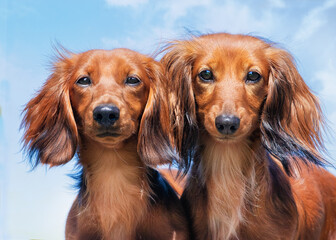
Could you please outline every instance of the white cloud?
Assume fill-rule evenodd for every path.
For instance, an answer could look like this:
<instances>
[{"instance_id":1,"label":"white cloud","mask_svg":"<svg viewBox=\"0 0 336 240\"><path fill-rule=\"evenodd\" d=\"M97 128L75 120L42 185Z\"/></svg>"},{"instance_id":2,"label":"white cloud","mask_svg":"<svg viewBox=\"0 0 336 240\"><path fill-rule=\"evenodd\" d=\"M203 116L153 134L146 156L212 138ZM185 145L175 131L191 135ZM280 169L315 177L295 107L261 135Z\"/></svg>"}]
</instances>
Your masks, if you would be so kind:
<instances>
[{"instance_id":1,"label":"white cloud","mask_svg":"<svg viewBox=\"0 0 336 240\"><path fill-rule=\"evenodd\" d=\"M155 42L155 36L151 35L152 36L146 36L140 35L142 36L133 36L133 38L129 37L127 37L123 39L117 39L105 37L102 38L101 41L104 48L105 49L124 48L128 48L146 54L153 54L155 51L155 47L157 46L157 42Z\"/></svg>"},{"instance_id":2,"label":"white cloud","mask_svg":"<svg viewBox=\"0 0 336 240\"><path fill-rule=\"evenodd\" d=\"M207 8L204 14L206 17L201 23L204 27L214 31L226 31L232 33L249 33L252 31L264 32L272 22L270 18L270 14L266 11L254 11L249 4L244 4L232 1L226 1L225 3L214 8ZM254 15L258 13L258 16Z\"/></svg>"},{"instance_id":3,"label":"white cloud","mask_svg":"<svg viewBox=\"0 0 336 240\"><path fill-rule=\"evenodd\" d=\"M336 108L335 110L336 102L335 94L336 90L336 83L335 79L336 73L336 58L329 60L324 69L322 69L315 74L315 79L321 83L322 87L321 91L319 91L319 96L323 106L324 114L327 120L328 127L326 134L326 149L330 155L327 157L329 161L336 165L335 159L336 153L335 139L336 129ZM336 175L335 169L332 168L328 169Z\"/></svg>"},{"instance_id":4,"label":"white cloud","mask_svg":"<svg viewBox=\"0 0 336 240\"><path fill-rule=\"evenodd\" d=\"M269 37L273 34L282 36L288 34L290 30L279 32L277 27L288 20L284 17L283 9L288 7L283 0L266 0L256 3L229 0L219 1L211 0L197 1L187 0L185 1L174 0L167 2L163 2L157 10L164 11L163 19L164 25L160 27L159 32L166 36L176 37L178 33L185 33L184 26L193 30L199 31L202 33L223 31L233 33L250 33Z\"/></svg>"},{"instance_id":5,"label":"white cloud","mask_svg":"<svg viewBox=\"0 0 336 240\"><path fill-rule=\"evenodd\" d=\"M117 6L126 7L130 6L131 7L135 7L139 5L144 4L148 2L148 0L105 0L108 5L112 7Z\"/></svg>"},{"instance_id":6,"label":"white cloud","mask_svg":"<svg viewBox=\"0 0 336 240\"><path fill-rule=\"evenodd\" d=\"M336 73L336 58L332 59L329 59L329 61L324 68L316 72L314 76L314 80L319 82L322 86L322 88L319 92L319 96L322 103L323 108L329 129L327 129L326 136L326 147L329 153L330 153L331 159L327 159L332 162L336 165L335 159L336 153L336 147L334 143L335 142L336 126L336 108L335 110L336 102L335 94L336 90L336 83L335 79ZM329 169L332 171L336 174L335 169Z\"/></svg>"},{"instance_id":7,"label":"white cloud","mask_svg":"<svg viewBox=\"0 0 336 240\"><path fill-rule=\"evenodd\" d=\"M336 5L336 0L327 0L321 5L311 10L303 19L300 27L298 31L294 36L294 40L297 41L303 41L307 39L313 35L317 30L325 24L327 23L327 19L325 17L325 11L330 10L330 9L335 7Z\"/></svg>"},{"instance_id":8,"label":"white cloud","mask_svg":"<svg viewBox=\"0 0 336 240\"><path fill-rule=\"evenodd\" d=\"M286 5L284 1L282 0L269 0L269 3L273 6L277 8L285 8Z\"/></svg>"},{"instance_id":9,"label":"white cloud","mask_svg":"<svg viewBox=\"0 0 336 240\"><path fill-rule=\"evenodd\" d=\"M245 3L229 0L222 1L208 0L197 1L191 0L173 0L169 1L162 1L158 5L153 1L151 12L148 16L154 19L154 21L161 20L162 24L158 26L156 23L151 26L141 26L147 28L151 35L145 34L139 35L136 41L128 38L121 42L114 39L102 38L101 41L105 47L120 47L122 46L131 48L138 47L144 44L148 46L147 42L150 41L152 45L156 43L161 43L169 40L179 38L187 33L185 28L203 33L221 31L233 33L251 33L259 35L265 35L269 37L269 33L273 31L275 23L278 23L282 15L278 12L274 13L273 9L284 9L286 5L283 0L265 0L258 4ZM114 6L122 4L116 0L105 0ZM131 0L133 5L144 3L148 0ZM147 11L142 8L140 8L139 11ZM129 3L128 0L122 3L124 4ZM187 20L192 19L192 21Z\"/></svg>"},{"instance_id":10,"label":"white cloud","mask_svg":"<svg viewBox=\"0 0 336 240\"><path fill-rule=\"evenodd\" d=\"M335 96L336 90L336 83L335 79L336 73L336 58L334 59L330 59L329 61L324 68L316 72L315 77L315 81L319 81L321 83L322 87L321 91L319 91L319 94L322 100L326 102L330 106L332 106L336 114L335 105L336 107L336 100ZM334 118L336 124L336 117L335 119Z\"/></svg>"},{"instance_id":11,"label":"white cloud","mask_svg":"<svg viewBox=\"0 0 336 240\"><path fill-rule=\"evenodd\" d=\"M166 1L164 2L166 3L161 6L166 12L165 17L165 22L171 26L173 26L176 22L176 20L187 15L193 8L203 6L206 10L210 7L215 5L212 0L204 0L200 1L190 0L186 0L180 1L182 0L173 0L171 1ZM201 12L199 12L200 15L204 14Z\"/></svg>"}]
</instances>

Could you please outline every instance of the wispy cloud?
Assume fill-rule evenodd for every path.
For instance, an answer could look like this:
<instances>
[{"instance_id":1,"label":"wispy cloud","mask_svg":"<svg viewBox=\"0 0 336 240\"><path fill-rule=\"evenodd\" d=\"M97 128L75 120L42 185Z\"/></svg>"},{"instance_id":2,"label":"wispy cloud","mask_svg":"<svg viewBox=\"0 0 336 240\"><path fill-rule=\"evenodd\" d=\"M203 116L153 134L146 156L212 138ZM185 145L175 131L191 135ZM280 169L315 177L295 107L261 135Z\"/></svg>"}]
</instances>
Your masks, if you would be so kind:
<instances>
[{"instance_id":1,"label":"wispy cloud","mask_svg":"<svg viewBox=\"0 0 336 240\"><path fill-rule=\"evenodd\" d=\"M336 89L335 79L336 73L336 57L332 58L325 66L325 67L315 73L314 78L315 81L318 81L322 88L319 92L319 96L322 103L323 108L325 116L326 116L327 120L328 127L330 127L326 133L327 138L326 139L326 147L330 155L328 158L331 157L330 162L332 162L336 165L335 161L336 151L336 147L334 143L335 142L336 126L336 109L335 111L336 101L335 95ZM335 172L335 169L329 169L333 172Z\"/></svg>"},{"instance_id":2,"label":"wispy cloud","mask_svg":"<svg viewBox=\"0 0 336 240\"><path fill-rule=\"evenodd\" d=\"M336 88L335 80L336 72L336 58L334 59L330 59L329 61L324 68L320 70L315 73L314 79L320 82L322 86L320 93L321 98L326 101L332 106L336 106L336 100L335 96Z\"/></svg>"},{"instance_id":3,"label":"wispy cloud","mask_svg":"<svg viewBox=\"0 0 336 240\"><path fill-rule=\"evenodd\" d=\"M148 0L105 0L108 5L109 6L113 7L117 6L124 7L135 7L139 5L144 4L148 2Z\"/></svg>"},{"instance_id":4,"label":"wispy cloud","mask_svg":"<svg viewBox=\"0 0 336 240\"><path fill-rule=\"evenodd\" d=\"M204 11L204 15L207 16L201 23L203 27L215 31L227 31L233 33L248 33L257 29L258 29L258 32L265 32L268 26L272 24L272 20L268 11L264 10L256 11L248 4L241 3L232 1L226 1L219 5L214 8L208 8ZM258 17L255 15L258 14Z\"/></svg>"},{"instance_id":5,"label":"wispy cloud","mask_svg":"<svg viewBox=\"0 0 336 240\"><path fill-rule=\"evenodd\" d=\"M269 0L269 3L273 6L277 8L285 8L286 5L284 1L282 0Z\"/></svg>"},{"instance_id":6,"label":"wispy cloud","mask_svg":"<svg viewBox=\"0 0 336 240\"><path fill-rule=\"evenodd\" d=\"M165 1L165 3L160 7L165 10L165 22L171 26L175 24L178 19L185 16L189 13L193 11L195 7L202 7L205 9L215 6L215 5L212 0L194 1L196 0L182 0L184 1L178 0L174 0L170 1ZM203 9L199 9L199 13L201 17L203 15L202 10Z\"/></svg>"},{"instance_id":7,"label":"wispy cloud","mask_svg":"<svg viewBox=\"0 0 336 240\"><path fill-rule=\"evenodd\" d=\"M317 30L328 22L326 18L324 13L329 10L333 8L336 8L336 0L327 0L321 5L311 10L303 19L300 27L294 37L295 42L296 41L303 41L307 39L313 35Z\"/></svg>"},{"instance_id":8,"label":"wispy cloud","mask_svg":"<svg viewBox=\"0 0 336 240\"><path fill-rule=\"evenodd\" d=\"M153 35L147 36L134 36L134 38L128 37L127 37L123 39L117 39L105 37L101 38L101 42L104 48L105 49L124 48L128 48L145 54L154 55L159 51L161 41L156 39L157 34L155 33L153 37Z\"/></svg>"},{"instance_id":9,"label":"wispy cloud","mask_svg":"<svg viewBox=\"0 0 336 240\"><path fill-rule=\"evenodd\" d=\"M222 31L233 33L253 33L262 35L266 33L267 37L272 33L279 34L277 26L285 22L279 19L283 19L283 9L288 7L283 0L265 0L252 4L249 0L248 2L227 0L221 1L212 0L196 1L188 0L184 1L176 0L166 1L158 7L153 9L153 11L159 11L163 12L164 23L158 30L166 36L178 35L178 31L183 31L185 27L190 28L192 30L198 30L202 33Z\"/></svg>"}]
</instances>

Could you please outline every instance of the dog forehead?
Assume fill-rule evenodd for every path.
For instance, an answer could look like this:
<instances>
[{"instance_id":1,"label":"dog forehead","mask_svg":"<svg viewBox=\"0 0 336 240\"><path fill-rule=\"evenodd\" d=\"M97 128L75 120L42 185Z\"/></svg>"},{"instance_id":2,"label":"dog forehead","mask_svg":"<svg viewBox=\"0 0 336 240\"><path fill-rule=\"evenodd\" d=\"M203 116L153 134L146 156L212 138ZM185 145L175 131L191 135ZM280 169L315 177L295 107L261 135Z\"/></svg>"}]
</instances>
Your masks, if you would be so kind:
<instances>
[{"instance_id":1,"label":"dog forehead","mask_svg":"<svg viewBox=\"0 0 336 240\"><path fill-rule=\"evenodd\" d=\"M195 66L200 68L208 66L214 69L227 69L228 67L232 67L244 69L254 66L257 66L265 70L265 72L268 67L268 62L265 56L265 49L262 45L258 44L254 44L254 41L250 42L251 41L234 41L231 39L226 39L222 40L218 40L215 44L206 44L201 53L199 58L196 57Z\"/></svg>"},{"instance_id":2,"label":"dog forehead","mask_svg":"<svg viewBox=\"0 0 336 240\"><path fill-rule=\"evenodd\" d=\"M82 53L77 56L76 66L75 68L80 72L86 72L90 74L106 75L110 75L115 73L124 74L142 74L142 72L145 72L145 68L144 63L148 61L146 56L131 50L127 49L115 49L111 50L92 50Z\"/></svg>"},{"instance_id":3,"label":"dog forehead","mask_svg":"<svg viewBox=\"0 0 336 240\"><path fill-rule=\"evenodd\" d=\"M79 57L78 64L81 65L86 62L88 66L89 64L96 65L100 67L107 65L121 65L119 66L128 65L141 65L145 56L143 55L128 49L114 49L112 50L92 50L82 53Z\"/></svg>"},{"instance_id":4,"label":"dog forehead","mask_svg":"<svg viewBox=\"0 0 336 240\"><path fill-rule=\"evenodd\" d=\"M268 43L256 37L251 36L247 35L233 34L220 33L218 34L212 34L201 36L198 40L204 51L216 52L218 50L223 53L232 54L251 54L258 52L262 52L264 48L270 47Z\"/></svg>"},{"instance_id":5,"label":"dog forehead","mask_svg":"<svg viewBox=\"0 0 336 240\"><path fill-rule=\"evenodd\" d=\"M204 35L197 39L201 42L207 42L209 47L210 46L215 46L240 47L245 46L249 48L249 49L258 48L263 48L269 46L269 43L257 37L252 36L248 35L234 34L221 33L217 33L215 34Z\"/></svg>"}]
</instances>

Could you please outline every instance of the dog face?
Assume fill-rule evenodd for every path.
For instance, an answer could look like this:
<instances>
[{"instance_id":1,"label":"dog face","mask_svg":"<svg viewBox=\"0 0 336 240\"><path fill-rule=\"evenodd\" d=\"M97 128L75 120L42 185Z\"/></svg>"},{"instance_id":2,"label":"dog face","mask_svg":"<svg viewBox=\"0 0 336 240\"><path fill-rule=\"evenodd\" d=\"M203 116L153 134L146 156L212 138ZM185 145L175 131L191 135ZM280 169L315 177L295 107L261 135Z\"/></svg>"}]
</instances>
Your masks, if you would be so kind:
<instances>
[{"instance_id":1,"label":"dog face","mask_svg":"<svg viewBox=\"0 0 336 240\"><path fill-rule=\"evenodd\" d=\"M143 62L147 60L145 57L137 53L123 49L111 51L90 51L76 56L75 63L75 70L72 74L70 81L70 98L77 124L80 133L89 138L104 145L113 147L137 133L141 116L144 110L148 97L150 86L150 81Z\"/></svg>"},{"instance_id":2,"label":"dog face","mask_svg":"<svg viewBox=\"0 0 336 240\"><path fill-rule=\"evenodd\" d=\"M165 92L163 90L166 83L164 79L162 65L151 58L127 49L116 49L111 51L101 50L93 50L78 54L60 54L58 60L54 65L54 71L36 97L31 100L26 106L24 119L22 125L25 129L24 142L31 161L35 160L34 166L39 162L57 165L65 163L71 159L75 153L80 139L89 139L109 148L121 148L123 142L133 136L138 136L138 151L146 163L150 164L167 163L171 159L167 126L168 110ZM155 146L146 143L149 139L156 142Z\"/></svg>"},{"instance_id":3,"label":"dog face","mask_svg":"<svg viewBox=\"0 0 336 240\"><path fill-rule=\"evenodd\" d=\"M263 50L264 46L259 40L251 38L247 41L243 41L239 39L227 39L219 37L215 39L207 37L201 38L199 44L205 46L196 58L193 66L192 77L192 86L197 107L197 118L211 137L221 142L235 142L247 139L258 126L261 105L267 94L268 78L270 69ZM211 44L211 41L217 41L217 44Z\"/></svg>"},{"instance_id":4,"label":"dog face","mask_svg":"<svg viewBox=\"0 0 336 240\"><path fill-rule=\"evenodd\" d=\"M297 159L301 159L305 162L312 162L319 165L323 165L323 160L318 152L323 146L320 129L323 124L323 119L318 100L311 92L296 69L292 56L287 52L261 39L245 35L235 35L220 33L195 37L190 40L173 42L167 49L162 61L166 69L166 75L170 79L169 92L171 115L174 137L173 144L184 159L192 159L198 144L206 144L207 136L222 144L246 142L249 146L256 138L260 140L267 151L281 160L286 171L290 173L290 162Z\"/></svg>"}]
</instances>

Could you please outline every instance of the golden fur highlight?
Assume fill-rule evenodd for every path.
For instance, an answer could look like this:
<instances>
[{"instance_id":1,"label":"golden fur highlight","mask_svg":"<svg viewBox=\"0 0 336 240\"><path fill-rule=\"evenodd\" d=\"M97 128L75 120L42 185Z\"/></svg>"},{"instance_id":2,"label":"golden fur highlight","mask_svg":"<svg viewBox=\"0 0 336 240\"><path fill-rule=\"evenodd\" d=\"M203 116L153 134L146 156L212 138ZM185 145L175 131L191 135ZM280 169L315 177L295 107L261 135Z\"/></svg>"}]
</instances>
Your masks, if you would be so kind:
<instances>
[{"instance_id":1,"label":"golden fur highlight","mask_svg":"<svg viewBox=\"0 0 336 240\"><path fill-rule=\"evenodd\" d=\"M133 239L135 234L134 226L138 225L144 214L148 208L149 202L148 198L151 194L150 189L147 183L145 167L141 162L136 152L136 148L131 146L125 147L120 151L105 149L95 146L92 151L85 151L81 152L82 157L81 161L84 163L89 161L96 156L100 156L100 160L87 165L85 172L90 174L86 174L87 188L91 190L85 193L87 198L89 209L86 209L90 215L95 215L104 234L104 239L109 239L108 235L120 239ZM95 145L91 141L92 146Z\"/></svg>"},{"instance_id":2,"label":"golden fur highlight","mask_svg":"<svg viewBox=\"0 0 336 240\"><path fill-rule=\"evenodd\" d=\"M244 217L245 203L247 200L249 194L253 193L254 187L254 182L256 181L254 171L253 162L250 161L250 157L253 153L247 144L243 147L232 144L227 148L223 148L223 146L211 139L205 138L206 144L201 157L208 161L202 161L200 165L207 183L208 195L217 197L209 198L208 215L208 222L210 230L213 234L212 239L219 239L224 236L224 239L229 239L237 236L236 230L241 223L246 223L246 219Z\"/></svg>"}]
</instances>

